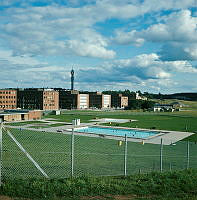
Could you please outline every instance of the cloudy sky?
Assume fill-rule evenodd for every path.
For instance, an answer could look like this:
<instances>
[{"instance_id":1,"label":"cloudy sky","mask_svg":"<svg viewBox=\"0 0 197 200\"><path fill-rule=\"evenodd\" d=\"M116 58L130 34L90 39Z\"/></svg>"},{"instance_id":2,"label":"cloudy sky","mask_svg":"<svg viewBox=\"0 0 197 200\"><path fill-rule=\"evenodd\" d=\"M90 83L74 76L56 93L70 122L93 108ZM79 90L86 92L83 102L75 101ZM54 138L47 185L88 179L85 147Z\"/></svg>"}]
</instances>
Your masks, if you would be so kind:
<instances>
[{"instance_id":1,"label":"cloudy sky","mask_svg":"<svg viewBox=\"0 0 197 200\"><path fill-rule=\"evenodd\" d=\"M128 89L134 91L138 90L157 93L192 92L197 92L197 0L85 0L0 0L0 88L17 87L57 87L70 88L70 71L73 66L75 73L75 89L94 91Z\"/></svg>"}]
</instances>

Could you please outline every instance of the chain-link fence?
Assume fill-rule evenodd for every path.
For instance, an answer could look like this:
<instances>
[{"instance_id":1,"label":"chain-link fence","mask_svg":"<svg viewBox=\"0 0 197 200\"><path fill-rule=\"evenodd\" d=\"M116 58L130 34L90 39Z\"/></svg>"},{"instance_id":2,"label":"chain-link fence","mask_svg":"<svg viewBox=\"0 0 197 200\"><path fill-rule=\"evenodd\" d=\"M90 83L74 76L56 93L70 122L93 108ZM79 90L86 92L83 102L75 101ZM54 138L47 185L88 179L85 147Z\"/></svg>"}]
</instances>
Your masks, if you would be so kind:
<instances>
[{"instance_id":1,"label":"chain-link fence","mask_svg":"<svg viewBox=\"0 0 197 200\"><path fill-rule=\"evenodd\" d=\"M182 141L169 145L163 145L164 141L161 141L161 144L149 144L145 142L145 144L128 141L126 137L119 140L109 139L102 135L93 137L89 137L82 134L68 132L42 131L30 130L18 128L3 128L2 131L1 156L1 178L24 178L35 177L62 178L71 176L92 175L100 176L99 175L109 176L112 175L128 175L136 173L144 173L152 171L164 171L191 168L197 168L197 144L190 142Z\"/></svg>"}]
</instances>

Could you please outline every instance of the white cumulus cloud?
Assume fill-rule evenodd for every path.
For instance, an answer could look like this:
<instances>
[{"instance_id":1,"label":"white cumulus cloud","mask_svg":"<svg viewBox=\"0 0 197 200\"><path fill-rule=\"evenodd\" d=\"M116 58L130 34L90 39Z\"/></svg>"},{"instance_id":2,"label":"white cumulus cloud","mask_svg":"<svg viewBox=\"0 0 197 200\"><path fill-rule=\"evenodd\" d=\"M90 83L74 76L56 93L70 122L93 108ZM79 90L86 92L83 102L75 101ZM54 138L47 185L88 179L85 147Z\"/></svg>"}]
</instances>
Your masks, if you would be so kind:
<instances>
[{"instance_id":1,"label":"white cumulus cloud","mask_svg":"<svg viewBox=\"0 0 197 200\"><path fill-rule=\"evenodd\" d=\"M161 58L164 60L197 60L197 17L191 15L191 11L187 10L180 10L182 11L175 12L164 18L164 22L162 23L154 24L145 29L141 31L131 30L130 32L126 32L119 30L116 31L114 40L119 44L132 44L138 46L142 45L145 41L164 44L160 52Z\"/></svg>"}]
</instances>

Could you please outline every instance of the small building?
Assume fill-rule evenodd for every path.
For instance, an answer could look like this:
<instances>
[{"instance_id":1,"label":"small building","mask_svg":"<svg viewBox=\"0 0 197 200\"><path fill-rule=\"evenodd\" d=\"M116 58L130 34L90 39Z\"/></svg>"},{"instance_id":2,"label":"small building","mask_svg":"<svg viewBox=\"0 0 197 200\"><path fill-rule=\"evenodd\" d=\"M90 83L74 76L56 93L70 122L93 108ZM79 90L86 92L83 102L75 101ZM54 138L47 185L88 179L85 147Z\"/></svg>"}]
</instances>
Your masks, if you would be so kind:
<instances>
[{"instance_id":1,"label":"small building","mask_svg":"<svg viewBox=\"0 0 197 200\"><path fill-rule=\"evenodd\" d=\"M17 107L17 90L13 89L0 89L0 110L12 109L16 109Z\"/></svg>"},{"instance_id":2,"label":"small building","mask_svg":"<svg viewBox=\"0 0 197 200\"><path fill-rule=\"evenodd\" d=\"M185 106L185 105L179 102L173 102L171 103L175 109L181 108Z\"/></svg>"},{"instance_id":3,"label":"small building","mask_svg":"<svg viewBox=\"0 0 197 200\"><path fill-rule=\"evenodd\" d=\"M175 109L174 108L172 104L155 104L153 108L153 111L156 112L174 112Z\"/></svg>"},{"instance_id":4,"label":"small building","mask_svg":"<svg viewBox=\"0 0 197 200\"><path fill-rule=\"evenodd\" d=\"M147 97L141 96L140 95L137 91L136 94L136 98L135 96L136 100L145 100L143 101L147 100Z\"/></svg>"},{"instance_id":5,"label":"small building","mask_svg":"<svg viewBox=\"0 0 197 200\"><path fill-rule=\"evenodd\" d=\"M41 119L42 113L42 111L40 110L5 110L5 111L0 113L0 118L1 118L3 122L22 121L25 120L37 120Z\"/></svg>"},{"instance_id":6,"label":"small building","mask_svg":"<svg viewBox=\"0 0 197 200\"><path fill-rule=\"evenodd\" d=\"M56 115L61 115L61 111L59 110L55 110L51 112L53 113L51 114Z\"/></svg>"}]
</instances>

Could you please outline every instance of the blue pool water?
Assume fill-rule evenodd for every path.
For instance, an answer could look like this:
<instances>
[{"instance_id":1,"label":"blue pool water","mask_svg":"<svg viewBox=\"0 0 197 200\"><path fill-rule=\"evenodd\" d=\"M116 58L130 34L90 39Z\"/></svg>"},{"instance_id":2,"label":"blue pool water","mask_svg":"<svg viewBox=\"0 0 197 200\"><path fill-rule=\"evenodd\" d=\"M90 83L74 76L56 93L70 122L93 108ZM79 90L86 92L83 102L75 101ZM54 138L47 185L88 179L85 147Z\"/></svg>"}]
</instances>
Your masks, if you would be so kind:
<instances>
[{"instance_id":1,"label":"blue pool water","mask_svg":"<svg viewBox=\"0 0 197 200\"><path fill-rule=\"evenodd\" d=\"M120 129L112 128L96 127L84 127L76 130L77 132L88 133L92 133L108 135L120 136L124 136L127 135L127 137L138 138L146 138L152 136L153 136L159 133L160 132L152 131L140 131L136 129L135 130L127 129Z\"/></svg>"}]
</instances>

